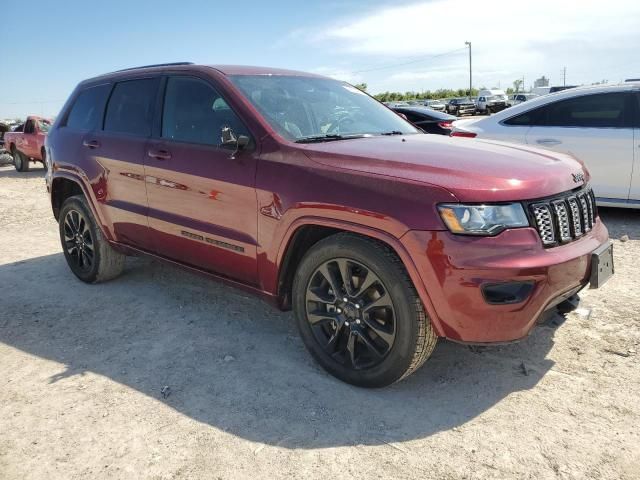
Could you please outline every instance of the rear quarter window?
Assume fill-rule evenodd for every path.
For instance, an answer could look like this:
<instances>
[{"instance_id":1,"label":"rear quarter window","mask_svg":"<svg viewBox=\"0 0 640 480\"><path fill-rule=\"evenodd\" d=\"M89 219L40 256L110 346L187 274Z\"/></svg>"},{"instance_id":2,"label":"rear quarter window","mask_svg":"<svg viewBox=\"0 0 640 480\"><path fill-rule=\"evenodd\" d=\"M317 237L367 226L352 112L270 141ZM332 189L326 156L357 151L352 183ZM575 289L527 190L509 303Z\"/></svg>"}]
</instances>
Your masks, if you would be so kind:
<instances>
[{"instance_id":1,"label":"rear quarter window","mask_svg":"<svg viewBox=\"0 0 640 480\"><path fill-rule=\"evenodd\" d=\"M70 110L65 123L66 127L83 130L90 130L99 127L103 115L104 107L110 88L109 83L88 88L80 93L74 102Z\"/></svg>"}]
</instances>

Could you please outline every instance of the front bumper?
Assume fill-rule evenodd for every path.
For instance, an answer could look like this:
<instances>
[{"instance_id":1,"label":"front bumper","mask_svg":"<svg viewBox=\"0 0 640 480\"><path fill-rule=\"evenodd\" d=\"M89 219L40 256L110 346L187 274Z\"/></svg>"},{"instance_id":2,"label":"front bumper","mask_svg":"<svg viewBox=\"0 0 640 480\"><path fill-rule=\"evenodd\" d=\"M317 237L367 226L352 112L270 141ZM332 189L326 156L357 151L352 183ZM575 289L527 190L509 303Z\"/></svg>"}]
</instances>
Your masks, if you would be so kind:
<instances>
[{"instance_id":1,"label":"front bumper","mask_svg":"<svg viewBox=\"0 0 640 480\"><path fill-rule=\"evenodd\" d=\"M513 341L526 337L542 314L588 284L591 272L591 253L608 241L608 231L599 218L590 233L568 244L552 248L543 248L537 231L532 228L507 230L494 237L477 237L454 235L447 231L410 231L400 239L412 258L428 296L422 302L432 306L433 323L439 335L456 341L474 343L496 343ZM497 305L488 303L482 292L482 286L504 282L521 282L534 284L530 294L522 302Z\"/></svg>"}]
</instances>

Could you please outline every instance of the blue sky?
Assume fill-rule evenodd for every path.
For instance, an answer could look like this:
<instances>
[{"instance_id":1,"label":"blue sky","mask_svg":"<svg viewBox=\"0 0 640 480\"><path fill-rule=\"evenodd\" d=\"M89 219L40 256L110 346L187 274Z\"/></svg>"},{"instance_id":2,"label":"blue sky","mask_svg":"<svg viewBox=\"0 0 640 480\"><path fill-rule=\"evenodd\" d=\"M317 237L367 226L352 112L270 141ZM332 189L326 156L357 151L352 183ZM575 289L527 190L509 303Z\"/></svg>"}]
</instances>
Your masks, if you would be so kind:
<instances>
[{"instance_id":1,"label":"blue sky","mask_svg":"<svg viewBox=\"0 0 640 480\"><path fill-rule=\"evenodd\" d=\"M77 82L94 75L129 66L184 60L200 63L228 63L284 67L327 74L353 82L367 81L370 91L463 88L468 85L468 63L464 40L473 41L475 86L510 86L514 79L524 77L526 86L543 74L560 84L562 67L567 66L567 83L589 83L605 79L614 82L631 76L640 78L640 58L635 50L640 43L640 1L626 0L557 2L549 0L517 3L497 0L489 4L472 0L435 0L419 2L345 1L194 1L51 1L29 0L29 9L21 9L22 1L10 1L3 6L2 49L2 80L0 90L0 118L37 113L54 116ZM459 32L451 28L451 21L462 26Z\"/></svg>"}]
</instances>

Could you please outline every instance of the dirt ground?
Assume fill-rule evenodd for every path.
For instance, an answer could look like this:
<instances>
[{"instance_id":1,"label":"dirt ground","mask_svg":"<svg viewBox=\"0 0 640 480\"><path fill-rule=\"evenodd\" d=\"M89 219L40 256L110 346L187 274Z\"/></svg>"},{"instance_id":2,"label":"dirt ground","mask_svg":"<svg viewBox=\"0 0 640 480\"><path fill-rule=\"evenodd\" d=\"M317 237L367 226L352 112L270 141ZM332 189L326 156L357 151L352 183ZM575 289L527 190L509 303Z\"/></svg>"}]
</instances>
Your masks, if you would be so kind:
<instances>
[{"instance_id":1,"label":"dirt ground","mask_svg":"<svg viewBox=\"0 0 640 480\"><path fill-rule=\"evenodd\" d=\"M0 167L0 479L283 479L287 478L556 479L639 479L640 470L640 211L601 210L615 244L616 276L600 290L583 291L581 309L537 328L525 342L479 350L443 341L423 368L405 381L383 390L364 390L346 385L326 374L310 358L299 339L290 313L282 313L240 291L147 259L131 258L121 279L100 285L86 285L77 280L66 266L45 189L42 169L19 175L12 167Z\"/></svg>"}]
</instances>

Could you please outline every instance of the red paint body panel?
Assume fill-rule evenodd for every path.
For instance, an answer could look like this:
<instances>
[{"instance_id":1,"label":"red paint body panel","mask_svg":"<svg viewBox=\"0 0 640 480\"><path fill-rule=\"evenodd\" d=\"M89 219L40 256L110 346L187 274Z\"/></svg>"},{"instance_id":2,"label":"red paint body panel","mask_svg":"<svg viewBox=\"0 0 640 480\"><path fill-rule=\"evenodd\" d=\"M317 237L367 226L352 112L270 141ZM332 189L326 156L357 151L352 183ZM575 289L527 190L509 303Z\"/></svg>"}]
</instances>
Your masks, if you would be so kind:
<instances>
[{"instance_id":1,"label":"red paint body panel","mask_svg":"<svg viewBox=\"0 0 640 480\"><path fill-rule=\"evenodd\" d=\"M109 74L81 83L67 103L47 140L53 167L46 175L52 193L56 182L72 180L80 184L105 235L117 248L154 255L225 280L275 300L284 293L278 290L281 271L291 239L299 228L309 225L331 227L373 237L390 245L402 260L439 335L460 341L497 342L516 340L526 335L545 308L561 294L587 284L591 252L607 241L607 230L600 222L580 240L559 247L544 249L534 228L509 229L494 237L455 236L445 228L436 207L443 202L492 202L532 200L576 189L571 173L582 172L589 178L584 166L568 156L495 142L460 140L434 135L385 136L314 144L295 144L280 137L225 75L308 75L303 73L252 67L187 65L149 68ZM74 132L59 124L80 90L88 86L151 76L163 77L174 74L195 76L213 85L251 133L254 147L233 156L227 149L169 141L160 137L157 106L152 136L133 139L105 133L100 129L90 132ZM537 284L532 295L523 304L495 306L485 303L479 287L485 282L529 279ZM151 158L148 152L162 150L171 154L165 159ZM83 140L96 140L100 147L90 149L82 145Z\"/></svg>"},{"instance_id":2,"label":"red paint body panel","mask_svg":"<svg viewBox=\"0 0 640 480\"><path fill-rule=\"evenodd\" d=\"M442 335L454 340L470 342L504 342L516 340L526 336L546 307L561 294L586 285L589 281L592 252L608 240L608 231L599 219L588 235L570 244L548 249L543 248L537 233L533 228L507 230L496 237L473 237L454 235L448 232L409 232L402 238L402 242L416 263L421 278L427 288L443 329ZM490 305L484 300L479 286L484 284L497 283L506 281L535 281L535 288L530 297L523 303L507 305Z\"/></svg>"},{"instance_id":3,"label":"red paint body panel","mask_svg":"<svg viewBox=\"0 0 640 480\"><path fill-rule=\"evenodd\" d=\"M19 151L26 156L36 161L43 162L42 150L44 146L47 133L39 129L38 120L45 120L50 123L50 120L40 116L29 115L25 122L25 127L28 121L34 122L35 131L33 133L17 132L10 131L5 133L4 138L4 146L10 152L14 146Z\"/></svg>"}]
</instances>

